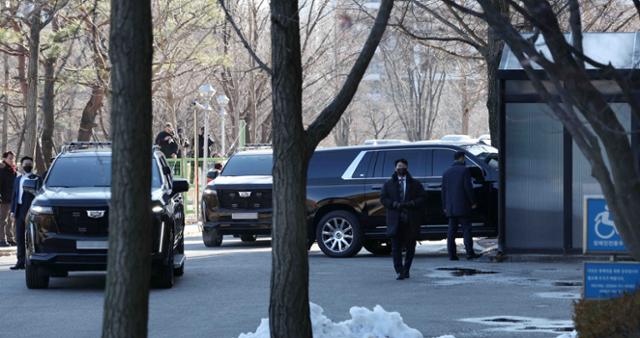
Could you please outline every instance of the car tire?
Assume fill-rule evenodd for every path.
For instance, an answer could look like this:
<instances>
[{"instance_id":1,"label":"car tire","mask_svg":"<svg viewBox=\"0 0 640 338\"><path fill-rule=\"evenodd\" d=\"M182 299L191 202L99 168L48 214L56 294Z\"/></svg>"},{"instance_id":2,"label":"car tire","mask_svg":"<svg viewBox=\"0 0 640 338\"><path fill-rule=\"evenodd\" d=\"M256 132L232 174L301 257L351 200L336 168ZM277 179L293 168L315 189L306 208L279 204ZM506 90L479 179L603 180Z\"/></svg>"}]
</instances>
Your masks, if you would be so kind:
<instances>
[{"instance_id":1,"label":"car tire","mask_svg":"<svg viewBox=\"0 0 640 338\"><path fill-rule=\"evenodd\" d=\"M213 229L207 230L208 229L203 229L202 233L203 239L203 241L206 247L220 247L222 244L223 239L222 236L217 229Z\"/></svg>"},{"instance_id":2,"label":"car tire","mask_svg":"<svg viewBox=\"0 0 640 338\"><path fill-rule=\"evenodd\" d=\"M251 234L245 234L240 236L242 242L255 242L257 238L257 235Z\"/></svg>"},{"instance_id":3,"label":"car tire","mask_svg":"<svg viewBox=\"0 0 640 338\"><path fill-rule=\"evenodd\" d=\"M153 280L153 286L157 288L161 288L166 289L172 288L174 284L174 269L173 265L174 261L174 250L173 245L169 245L166 262L161 262L156 271ZM173 239L172 240L168 243L173 243ZM173 236L169 237L173 238Z\"/></svg>"},{"instance_id":4,"label":"car tire","mask_svg":"<svg viewBox=\"0 0 640 338\"><path fill-rule=\"evenodd\" d=\"M330 212L325 215L316 226L316 241L324 254L330 257L341 258L355 256L362 248L361 231L359 223L355 215L351 212L339 210Z\"/></svg>"},{"instance_id":5,"label":"car tire","mask_svg":"<svg viewBox=\"0 0 640 338\"><path fill-rule=\"evenodd\" d=\"M25 267L26 285L28 289L44 289L48 288L49 284L50 276L44 267L39 267L29 263L27 263Z\"/></svg>"},{"instance_id":6,"label":"car tire","mask_svg":"<svg viewBox=\"0 0 640 338\"><path fill-rule=\"evenodd\" d=\"M185 259L179 268L174 268L174 276L175 276L179 277L184 275ZM177 247L176 251L179 255L180 254L184 255L184 237L182 237Z\"/></svg>"},{"instance_id":7,"label":"car tire","mask_svg":"<svg viewBox=\"0 0 640 338\"><path fill-rule=\"evenodd\" d=\"M386 240L365 240L363 243L364 248L371 253L375 255L383 256L387 256L391 254L392 250L390 241Z\"/></svg>"}]
</instances>

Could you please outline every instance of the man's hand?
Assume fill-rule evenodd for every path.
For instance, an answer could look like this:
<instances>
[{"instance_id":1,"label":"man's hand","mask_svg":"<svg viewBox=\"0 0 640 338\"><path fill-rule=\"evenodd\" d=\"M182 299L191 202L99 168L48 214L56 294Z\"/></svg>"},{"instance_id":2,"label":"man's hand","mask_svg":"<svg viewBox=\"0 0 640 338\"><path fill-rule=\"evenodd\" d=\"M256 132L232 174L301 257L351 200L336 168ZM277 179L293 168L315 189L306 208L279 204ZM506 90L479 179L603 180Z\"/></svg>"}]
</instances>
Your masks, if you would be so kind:
<instances>
[{"instance_id":1,"label":"man's hand","mask_svg":"<svg viewBox=\"0 0 640 338\"><path fill-rule=\"evenodd\" d=\"M398 202L393 202L392 205L392 207L396 209L400 208L400 203Z\"/></svg>"},{"instance_id":2,"label":"man's hand","mask_svg":"<svg viewBox=\"0 0 640 338\"><path fill-rule=\"evenodd\" d=\"M476 209L477 208L477 204L473 204L472 207L472 209Z\"/></svg>"},{"instance_id":3,"label":"man's hand","mask_svg":"<svg viewBox=\"0 0 640 338\"><path fill-rule=\"evenodd\" d=\"M447 212L447 209L443 209L443 212L446 216Z\"/></svg>"}]
</instances>

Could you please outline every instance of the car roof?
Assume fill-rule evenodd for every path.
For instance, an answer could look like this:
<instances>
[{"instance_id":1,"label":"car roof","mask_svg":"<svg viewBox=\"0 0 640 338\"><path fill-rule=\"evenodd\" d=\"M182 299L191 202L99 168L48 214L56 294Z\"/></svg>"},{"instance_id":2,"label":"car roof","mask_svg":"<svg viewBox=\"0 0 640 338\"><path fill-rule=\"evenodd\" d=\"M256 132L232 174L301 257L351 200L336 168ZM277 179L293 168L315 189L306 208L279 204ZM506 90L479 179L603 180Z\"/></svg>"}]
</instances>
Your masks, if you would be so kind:
<instances>
[{"instance_id":1,"label":"car roof","mask_svg":"<svg viewBox=\"0 0 640 338\"><path fill-rule=\"evenodd\" d=\"M433 140L429 141L421 141L409 143L384 144L372 145L356 145L352 146L330 147L317 148L316 152L352 151L362 151L388 149L402 149L421 148L425 146L434 147L438 146L456 149L461 148L461 146L472 145L477 144L477 142L450 142L439 140ZM249 150L237 152L234 156L268 155L272 153L272 149L262 149L260 150Z\"/></svg>"},{"instance_id":2,"label":"car roof","mask_svg":"<svg viewBox=\"0 0 640 338\"><path fill-rule=\"evenodd\" d=\"M112 156L112 151L109 150L90 148L88 149L81 149L63 152L57 155L56 158L73 157L79 157L102 156ZM161 152L155 149L152 154L153 155L158 156Z\"/></svg>"}]
</instances>

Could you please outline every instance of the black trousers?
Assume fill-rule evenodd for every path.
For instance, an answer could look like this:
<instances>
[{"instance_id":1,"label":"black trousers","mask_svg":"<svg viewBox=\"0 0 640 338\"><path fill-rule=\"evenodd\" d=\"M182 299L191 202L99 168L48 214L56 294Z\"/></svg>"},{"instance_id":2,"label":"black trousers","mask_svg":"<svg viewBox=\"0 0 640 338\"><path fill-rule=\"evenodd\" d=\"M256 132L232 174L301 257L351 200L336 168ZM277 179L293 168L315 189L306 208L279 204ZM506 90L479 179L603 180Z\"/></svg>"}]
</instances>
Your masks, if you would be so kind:
<instances>
[{"instance_id":1,"label":"black trousers","mask_svg":"<svg viewBox=\"0 0 640 338\"><path fill-rule=\"evenodd\" d=\"M17 257L17 264L20 265L25 263L25 232L26 234L25 220L27 213L29 209L28 206L25 206L18 204L15 216L16 228Z\"/></svg>"},{"instance_id":2,"label":"black trousers","mask_svg":"<svg viewBox=\"0 0 640 338\"><path fill-rule=\"evenodd\" d=\"M450 258L457 257L457 254L455 240L459 224L462 228L465 248L467 255L474 255L473 245L473 241L471 231L471 223L469 219L465 217L450 217L449 220L448 233L447 244L448 254Z\"/></svg>"},{"instance_id":3,"label":"black trousers","mask_svg":"<svg viewBox=\"0 0 640 338\"><path fill-rule=\"evenodd\" d=\"M391 239L393 262L396 273L400 273L409 272L415 253L416 239L411 229L409 224L401 223L399 226L396 236L392 237ZM403 249L406 249L406 254L403 261Z\"/></svg>"}]
</instances>

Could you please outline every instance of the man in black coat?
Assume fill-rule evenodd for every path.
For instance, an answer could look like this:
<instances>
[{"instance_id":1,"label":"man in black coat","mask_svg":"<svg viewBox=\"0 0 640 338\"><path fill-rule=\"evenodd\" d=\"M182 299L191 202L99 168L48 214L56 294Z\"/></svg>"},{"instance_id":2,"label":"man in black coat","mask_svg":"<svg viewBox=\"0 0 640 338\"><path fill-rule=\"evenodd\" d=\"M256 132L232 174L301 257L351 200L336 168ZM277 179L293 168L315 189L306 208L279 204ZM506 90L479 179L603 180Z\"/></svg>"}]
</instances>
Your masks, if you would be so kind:
<instances>
[{"instance_id":1,"label":"man in black coat","mask_svg":"<svg viewBox=\"0 0 640 338\"><path fill-rule=\"evenodd\" d=\"M423 216L424 190L422 184L418 181L412 178L408 171L408 161L404 159L400 159L395 162L395 171L390 180L385 183L382 190L380 199L386 210L386 214L387 226L386 235L391 238L393 262L398 281L410 277L410 269L415 252L416 242ZM403 249L406 249L406 256L403 263L402 255Z\"/></svg>"},{"instance_id":2,"label":"man in black coat","mask_svg":"<svg viewBox=\"0 0 640 338\"><path fill-rule=\"evenodd\" d=\"M465 248L468 260L481 257L474 252L470 218L473 210L476 206L475 198L473 192L470 169L465 166L465 152L459 151L454 154L454 164L443 174L442 183L442 204L446 215L449 219L447 247L450 260L458 260L455 241L458 225L462 226Z\"/></svg>"},{"instance_id":3,"label":"man in black coat","mask_svg":"<svg viewBox=\"0 0 640 338\"><path fill-rule=\"evenodd\" d=\"M173 128L171 123L166 123L163 131L162 131L157 135L155 140L155 144L159 146L166 158L176 158L178 153L179 147L177 140L176 140L173 132Z\"/></svg>"},{"instance_id":4,"label":"man in black coat","mask_svg":"<svg viewBox=\"0 0 640 338\"><path fill-rule=\"evenodd\" d=\"M11 210L16 226L17 248L17 264L9 269L14 270L25 269L25 229L27 215L35 196L29 192L25 191L23 187L25 180L30 179L40 179L37 175L33 174L33 159L29 157L23 157L20 162L22 167L23 174L15 178Z\"/></svg>"},{"instance_id":5,"label":"man in black coat","mask_svg":"<svg viewBox=\"0 0 640 338\"><path fill-rule=\"evenodd\" d=\"M16 175L15 158L15 154L9 150L3 154L0 164L0 247L5 247L11 245L16 245L14 224L13 223L10 216L13 193L13 188Z\"/></svg>"}]
</instances>

